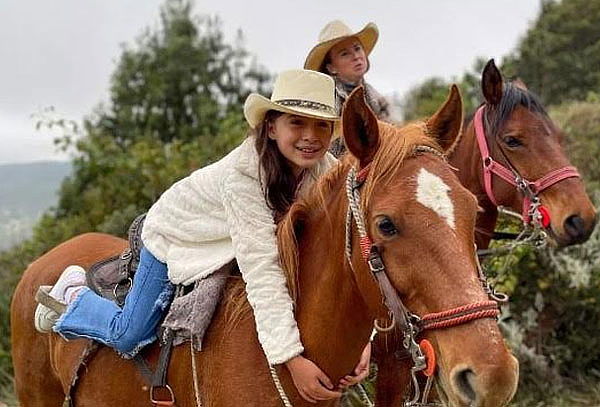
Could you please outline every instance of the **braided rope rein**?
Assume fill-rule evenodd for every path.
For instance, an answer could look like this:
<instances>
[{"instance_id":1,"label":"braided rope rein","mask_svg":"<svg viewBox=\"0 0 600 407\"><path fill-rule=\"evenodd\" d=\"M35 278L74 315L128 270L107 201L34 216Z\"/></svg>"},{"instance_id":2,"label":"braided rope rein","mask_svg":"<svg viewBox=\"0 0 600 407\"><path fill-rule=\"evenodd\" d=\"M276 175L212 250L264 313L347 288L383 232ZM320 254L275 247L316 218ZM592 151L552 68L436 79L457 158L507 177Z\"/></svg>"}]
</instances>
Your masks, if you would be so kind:
<instances>
[{"instance_id":1,"label":"braided rope rein","mask_svg":"<svg viewBox=\"0 0 600 407\"><path fill-rule=\"evenodd\" d=\"M293 407L284 389L277 372L275 367L273 365L269 365L269 368L272 379L277 390L280 398L282 402L285 407Z\"/></svg>"}]
</instances>

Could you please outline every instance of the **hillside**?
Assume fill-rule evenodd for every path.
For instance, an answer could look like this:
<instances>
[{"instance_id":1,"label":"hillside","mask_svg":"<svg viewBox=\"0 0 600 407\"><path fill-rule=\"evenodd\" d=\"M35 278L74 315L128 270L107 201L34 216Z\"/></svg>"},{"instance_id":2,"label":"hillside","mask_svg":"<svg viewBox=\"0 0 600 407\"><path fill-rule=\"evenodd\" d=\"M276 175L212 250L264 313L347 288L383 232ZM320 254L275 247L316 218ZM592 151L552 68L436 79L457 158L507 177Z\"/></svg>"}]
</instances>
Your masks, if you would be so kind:
<instances>
[{"instance_id":1,"label":"hillside","mask_svg":"<svg viewBox=\"0 0 600 407\"><path fill-rule=\"evenodd\" d=\"M58 196L57 192L63 179L70 171L70 164L65 162L36 162L32 163L0 165L0 250L6 249L21 241L29 235L32 227L43 212L47 209L56 204Z\"/></svg>"}]
</instances>

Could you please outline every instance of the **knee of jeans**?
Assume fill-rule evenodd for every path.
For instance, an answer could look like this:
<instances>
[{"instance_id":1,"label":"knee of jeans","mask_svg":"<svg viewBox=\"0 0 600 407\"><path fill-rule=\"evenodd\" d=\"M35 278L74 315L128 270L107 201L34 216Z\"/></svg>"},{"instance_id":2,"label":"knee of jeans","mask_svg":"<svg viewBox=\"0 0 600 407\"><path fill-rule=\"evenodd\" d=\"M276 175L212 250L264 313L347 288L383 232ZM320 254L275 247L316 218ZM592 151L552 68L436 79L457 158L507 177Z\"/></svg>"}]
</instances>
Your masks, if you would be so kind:
<instances>
[{"instance_id":1,"label":"knee of jeans","mask_svg":"<svg viewBox=\"0 0 600 407\"><path fill-rule=\"evenodd\" d=\"M127 329L123 334L119 336L113 341L112 346L118 351L123 354L132 354L135 349L139 347L139 345L143 343L148 342L152 335L148 335L148 331L140 329Z\"/></svg>"}]
</instances>

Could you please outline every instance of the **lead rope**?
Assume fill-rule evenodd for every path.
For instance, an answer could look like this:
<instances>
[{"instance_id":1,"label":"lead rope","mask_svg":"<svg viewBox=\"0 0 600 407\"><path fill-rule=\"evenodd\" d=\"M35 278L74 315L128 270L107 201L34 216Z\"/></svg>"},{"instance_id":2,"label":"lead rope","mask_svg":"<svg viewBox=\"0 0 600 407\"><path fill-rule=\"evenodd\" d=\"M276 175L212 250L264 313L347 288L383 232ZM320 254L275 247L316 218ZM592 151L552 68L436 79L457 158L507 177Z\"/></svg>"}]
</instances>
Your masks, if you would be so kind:
<instances>
[{"instance_id":1,"label":"lead rope","mask_svg":"<svg viewBox=\"0 0 600 407\"><path fill-rule=\"evenodd\" d=\"M363 250L362 240L368 239L366 229L363 218L359 215L361 211L359 206L360 204L360 195L358 189L360 185L357 179L356 170L353 166L350 170L346 179L346 193L348 201L349 210L347 211L346 222L346 237L345 252L347 260L351 264L352 241L351 237L352 223L353 218L356 225L361 242L361 250ZM363 258L368 258L368 252L363 254Z\"/></svg>"},{"instance_id":2,"label":"lead rope","mask_svg":"<svg viewBox=\"0 0 600 407\"><path fill-rule=\"evenodd\" d=\"M193 383L196 406L198 407L202 407L201 397L198 386L198 375L196 361L194 356L193 339L190 342L190 350L192 369L193 379ZM271 365L269 367L272 379L274 383L279 395L282 402L285 407L293 407L287 396L276 371L275 367Z\"/></svg>"},{"instance_id":3,"label":"lead rope","mask_svg":"<svg viewBox=\"0 0 600 407\"><path fill-rule=\"evenodd\" d=\"M192 368L193 380L194 393L195 397L196 407L202 407L201 397L200 395L198 383L198 375L197 368L194 351L193 342L193 334L190 340L190 351Z\"/></svg>"},{"instance_id":4,"label":"lead rope","mask_svg":"<svg viewBox=\"0 0 600 407\"><path fill-rule=\"evenodd\" d=\"M271 376L279 395L282 402L285 407L293 407L282 385L276 370L274 366L270 365L269 366Z\"/></svg>"},{"instance_id":5,"label":"lead rope","mask_svg":"<svg viewBox=\"0 0 600 407\"><path fill-rule=\"evenodd\" d=\"M528 246L536 250L541 250L548 246L548 234L538 222L532 222L529 224L525 224L521 215L502 206L498 206L498 213L517 219L524 225L523 229L519 232L515 239L499 247L477 250L478 259L490 256L503 256L500 267L497 272L497 276L504 275L509 266L511 256L517 248L524 246ZM483 265L477 264L482 274L483 272ZM536 212L532 211L531 215L535 220Z\"/></svg>"},{"instance_id":6,"label":"lead rope","mask_svg":"<svg viewBox=\"0 0 600 407\"><path fill-rule=\"evenodd\" d=\"M374 407L374 405L371 401L364 387L361 383L357 383L356 386L359 397L364 406L370 407Z\"/></svg>"},{"instance_id":7,"label":"lead rope","mask_svg":"<svg viewBox=\"0 0 600 407\"><path fill-rule=\"evenodd\" d=\"M359 195L355 188L355 169L351 168L350 173L346 181L346 189L349 199L349 206L353 209L347 211L346 222L346 239L345 252L348 259L350 259L351 253L351 247L350 234L352 219L352 213L357 213L359 209L358 210ZM271 376L280 398L285 407L293 407L282 385L277 372L274 366L270 365L269 367ZM362 219L355 218L356 223L361 236L366 235L366 230ZM362 390L361 398L364 398L367 402L367 406L371 407L373 405L368 396L362 387L358 387Z\"/></svg>"}]
</instances>

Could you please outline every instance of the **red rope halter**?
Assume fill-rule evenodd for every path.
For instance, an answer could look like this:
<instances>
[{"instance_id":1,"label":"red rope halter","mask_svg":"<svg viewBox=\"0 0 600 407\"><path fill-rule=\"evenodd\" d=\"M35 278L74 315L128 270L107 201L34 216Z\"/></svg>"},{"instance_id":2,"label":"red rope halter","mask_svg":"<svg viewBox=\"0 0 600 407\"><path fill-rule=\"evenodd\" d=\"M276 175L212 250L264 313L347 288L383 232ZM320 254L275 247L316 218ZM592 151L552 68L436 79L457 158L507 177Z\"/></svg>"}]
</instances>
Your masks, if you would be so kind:
<instances>
[{"instance_id":1,"label":"red rope halter","mask_svg":"<svg viewBox=\"0 0 600 407\"><path fill-rule=\"evenodd\" d=\"M422 330L442 329L463 324L473 320L485 318L497 318L500 312L496 301L488 300L469 304L440 312L427 314L422 317L419 323L419 328Z\"/></svg>"}]
</instances>

